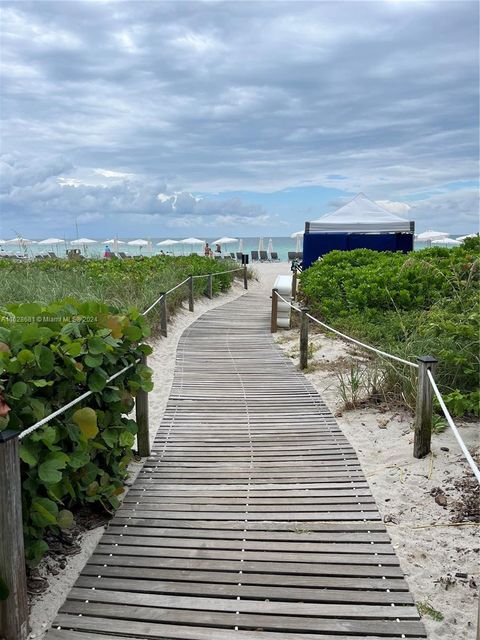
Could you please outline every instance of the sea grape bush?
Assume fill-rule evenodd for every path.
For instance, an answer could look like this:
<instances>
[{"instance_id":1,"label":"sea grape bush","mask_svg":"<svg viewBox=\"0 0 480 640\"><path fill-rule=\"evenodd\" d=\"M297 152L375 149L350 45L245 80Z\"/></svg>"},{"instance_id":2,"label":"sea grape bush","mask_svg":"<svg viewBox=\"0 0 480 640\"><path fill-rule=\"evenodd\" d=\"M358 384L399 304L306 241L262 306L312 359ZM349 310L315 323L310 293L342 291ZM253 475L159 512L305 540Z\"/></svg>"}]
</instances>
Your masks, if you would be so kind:
<instances>
[{"instance_id":1,"label":"sea grape bush","mask_svg":"<svg viewBox=\"0 0 480 640\"><path fill-rule=\"evenodd\" d=\"M123 310L97 302L78 302L72 298L46 305L37 303L8 304L0 308L0 429L22 431L88 390L94 392L90 397L23 439L20 446L24 527L27 561L33 567L49 547L43 538L47 530L55 531L72 526L75 510L82 505L97 503L109 512L118 506L137 428L136 423L125 415L131 411L137 390L152 390L151 370L139 363L110 383L106 382L110 376L152 350L142 341L150 334L145 319L134 309Z\"/></svg>"},{"instance_id":2,"label":"sea grape bush","mask_svg":"<svg viewBox=\"0 0 480 640\"><path fill-rule=\"evenodd\" d=\"M405 254L373 251L362 249L348 252L332 251L301 275L301 292L313 315L357 337L397 355L411 359L418 355L435 355L439 360L437 377L449 408L455 415L478 414L480 397L478 386L480 343L479 345L479 257L480 242L478 237L464 241L463 245L452 249L436 248ZM397 389L404 397L407 390L400 384Z\"/></svg>"}]
</instances>

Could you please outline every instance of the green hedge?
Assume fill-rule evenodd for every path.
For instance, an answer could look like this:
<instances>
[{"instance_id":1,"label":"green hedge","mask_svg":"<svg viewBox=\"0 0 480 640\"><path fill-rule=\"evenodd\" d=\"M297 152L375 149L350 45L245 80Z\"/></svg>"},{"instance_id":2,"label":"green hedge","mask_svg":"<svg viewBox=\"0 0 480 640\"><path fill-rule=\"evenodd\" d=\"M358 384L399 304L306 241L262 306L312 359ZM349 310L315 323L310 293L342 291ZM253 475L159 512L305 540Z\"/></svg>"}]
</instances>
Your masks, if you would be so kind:
<instances>
[{"instance_id":1,"label":"green hedge","mask_svg":"<svg viewBox=\"0 0 480 640\"><path fill-rule=\"evenodd\" d=\"M439 358L438 379L449 408L454 414L479 413L479 400L478 383L480 346L479 341L479 237L464 242L462 246L453 249L437 248L424 250L407 254L380 252L361 249L349 252L333 251L301 274L301 292L313 315L357 338L404 358L411 359L418 355L430 354ZM406 390L399 385L400 394Z\"/></svg>"},{"instance_id":2,"label":"green hedge","mask_svg":"<svg viewBox=\"0 0 480 640\"><path fill-rule=\"evenodd\" d=\"M32 303L7 305L0 309L0 430L12 429L20 432L88 390L94 391L86 400L26 437L20 445L24 526L27 562L34 566L49 547L44 539L46 531L69 527L73 521L73 511L81 505L99 503L109 512L118 506L137 428L136 423L124 416L133 409L135 393L140 389L152 390L151 371L139 363L111 383L107 383L108 377L152 350L141 341L150 333L144 318L134 308L127 311L96 302L79 303L71 298L48 305Z\"/></svg>"}]
</instances>

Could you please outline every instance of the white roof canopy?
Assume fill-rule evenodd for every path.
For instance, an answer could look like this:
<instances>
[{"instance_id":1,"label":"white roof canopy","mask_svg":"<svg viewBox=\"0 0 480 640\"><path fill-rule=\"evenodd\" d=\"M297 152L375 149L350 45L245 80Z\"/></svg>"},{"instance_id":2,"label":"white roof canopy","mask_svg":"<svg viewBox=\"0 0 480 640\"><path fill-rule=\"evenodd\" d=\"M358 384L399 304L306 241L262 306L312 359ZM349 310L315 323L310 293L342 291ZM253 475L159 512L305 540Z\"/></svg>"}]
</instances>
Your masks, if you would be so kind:
<instances>
[{"instance_id":1,"label":"white roof canopy","mask_svg":"<svg viewBox=\"0 0 480 640\"><path fill-rule=\"evenodd\" d=\"M370 199L364 193L359 193L345 205L334 211L308 223L310 233L320 232L411 232L412 228L411 222L388 211Z\"/></svg>"}]
</instances>

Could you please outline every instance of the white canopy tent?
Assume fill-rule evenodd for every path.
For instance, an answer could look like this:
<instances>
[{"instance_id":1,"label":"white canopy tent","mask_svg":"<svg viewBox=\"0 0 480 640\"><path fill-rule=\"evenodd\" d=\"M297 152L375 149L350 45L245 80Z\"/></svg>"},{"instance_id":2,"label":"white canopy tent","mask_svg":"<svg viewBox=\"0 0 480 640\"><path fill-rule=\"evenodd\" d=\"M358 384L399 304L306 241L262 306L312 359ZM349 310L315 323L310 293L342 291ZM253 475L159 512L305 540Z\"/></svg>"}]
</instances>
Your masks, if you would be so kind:
<instances>
[{"instance_id":1,"label":"white canopy tent","mask_svg":"<svg viewBox=\"0 0 480 640\"><path fill-rule=\"evenodd\" d=\"M413 225L410 221L388 211L370 199L363 193L359 193L350 201L338 209L306 224L310 233L328 232L337 233L359 233L364 232L368 233L413 232Z\"/></svg>"}]
</instances>

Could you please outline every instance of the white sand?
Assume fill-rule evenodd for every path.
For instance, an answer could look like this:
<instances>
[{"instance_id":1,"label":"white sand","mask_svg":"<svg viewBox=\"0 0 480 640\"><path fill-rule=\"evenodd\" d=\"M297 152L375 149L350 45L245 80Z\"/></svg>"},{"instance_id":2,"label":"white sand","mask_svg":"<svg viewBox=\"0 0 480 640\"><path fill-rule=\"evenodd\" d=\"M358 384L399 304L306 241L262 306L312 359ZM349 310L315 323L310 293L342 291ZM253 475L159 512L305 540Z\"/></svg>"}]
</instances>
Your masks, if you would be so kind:
<instances>
[{"instance_id":1,"label":"white sand","mask_svg":"<svg viewBox=\"0 0 480 640\"><path fill-rule=\"evenodd\" d=\"M444 621L436 621L426 614L423 618L429 639L456 640L473 640L477 621L478 592L467 580L455 577L455 573L465 573L480 583L478 559L479 551L478 526L431 526L451 524L452 516L450 510L460 495L452 484L461 478L467 469L467 464L450 429L441 434L433 435L431 455L422 460L413 459L413 415L403 410L393 411L369 407L359 410L343 411L337 371L349 372L349 361L364 361L356 350L346 342L311 332L310 339L317 348L310 360L313 370L306 376L322 396L336 418L340 427L356 451L388 531L416 603L427 603L444 616ZM288 357L293 356L298 363L298 330L279 331L276 339ZM472 452L478 447L478 424L461 424L460 429L462 437ZM429 492L435 487L441 487L447 496L447 508L438 505ZM445 586L451 576L453 584ZM440 447L446 447L450 451L442 451Z\"/></svg>"},{"instance_id":2,"label":"white sand","mask_svg":"<svg viewBox=\"0 0 480 640\"><path fill-rule=\"evenodd\" d=\"M476 576L479 583L478 558L478 544L474 537L477 526L446 527L431 524L449 524L451 516L449 508L459 496L452 483L463 476L466 466L450 430L433 438L433 455L421 461L413 458L412 416L404 411L386 411L370 408L345 412L337 416L338 423L357 452L382 516L389 521L386 525L416 602L427 602L444 616L444 621L437 622L427 616L423 617L430 640L473 640L477 606L477 592L464 580L453 576L459 572ZM149 405L152 442L166 405L172 382L177 344L182 332L201 314L243 294L242 285L235 285L232 291L211 301L204 299L195 302L195 313L179 312L169 326L169 336L153 341L154 353L148 359L154 371L155 390L150 397ZM31 610L32 638L42 638L103 533L102 526L85 534L81 541L81 552L69 559L65 570L51 577L48 591L36 600ZM316 335L311 339L319 347L311 361L316 368L306 375L323 397L333 412L338 413L341 406L337 374L330 369L348 369L345 358L351 358L351 348L342 341ZM287 264L262 264L255 267L259 280L249 283L250 289L265 292L266 303L276 275L290 273ZM297 351L298 331L292 330L278 332L279 345L287 352ZM461 429L462 437L472 450L478 442L476 425L464 425ZM438 505L430 494L433 487L442 487L447 496L447 508ZM445 580L450 574L455 582L447 590L440 580ZM132 465L131 483L141 465ZM439 447L449 447L449 452L441 451Z\"/></svg>"}]
</instances>

